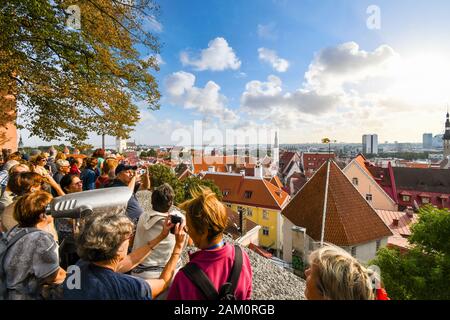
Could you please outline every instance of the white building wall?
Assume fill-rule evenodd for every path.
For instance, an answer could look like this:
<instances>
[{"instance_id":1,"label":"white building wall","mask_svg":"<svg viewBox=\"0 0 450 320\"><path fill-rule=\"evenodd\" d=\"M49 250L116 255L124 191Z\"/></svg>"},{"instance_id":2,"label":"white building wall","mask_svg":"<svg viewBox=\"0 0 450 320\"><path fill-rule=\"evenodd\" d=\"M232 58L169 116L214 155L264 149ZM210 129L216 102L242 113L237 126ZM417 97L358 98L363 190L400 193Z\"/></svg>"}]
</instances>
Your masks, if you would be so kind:
<instances>
[{"instance_id":1,"label":"white building wall","mask_svg":"<svg viewBox=\"0 0 450 320\"><path fill-rule=\"evenodd\" d=\"M292 263L292 228L294 225L292 222L285 217L281 215L279 216L282 216L282 229L283 245L282 250L283 252L282 259L287 262Z\"/></svg>"},{"instance_id":2,"label":"white building wall","mask_svg":"<svg viewBox=\"0 0 450 320\"><path fill-rule=\"evenodd\" d=\"M372 241L372 242L357 245L356 248L356 254L355 258L359 261L365 264L369 263L368 262L376 257L376 241ZM379 249L386 247L388 238L386 237L381 239ZM343 247L347 252L351 253L352 249L352 247Z\"/></svg>"}]
</instances>

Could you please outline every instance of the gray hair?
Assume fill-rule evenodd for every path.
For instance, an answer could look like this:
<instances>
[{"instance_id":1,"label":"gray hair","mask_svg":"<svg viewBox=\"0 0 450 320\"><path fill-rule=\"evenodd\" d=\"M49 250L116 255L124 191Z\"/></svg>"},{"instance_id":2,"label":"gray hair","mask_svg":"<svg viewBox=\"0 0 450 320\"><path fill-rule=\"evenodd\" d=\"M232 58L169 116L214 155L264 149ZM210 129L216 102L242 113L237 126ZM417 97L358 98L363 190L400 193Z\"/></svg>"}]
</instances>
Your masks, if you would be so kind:
<instances>
[{"instance_id":1,"label":"gray hair","mask_svg":"<svg viewBox=\"0 0 450 320\"><path fill-rule=\"evenodd\" d=\"M85 219L81 231L77 238L77 252L81 259L91 262L107 261L116 257L119 248L124 241L132 235L134 226L131 220L126 216L124 207L119 207L103 213L99 210Z\"/></svg>"}]
</instances>

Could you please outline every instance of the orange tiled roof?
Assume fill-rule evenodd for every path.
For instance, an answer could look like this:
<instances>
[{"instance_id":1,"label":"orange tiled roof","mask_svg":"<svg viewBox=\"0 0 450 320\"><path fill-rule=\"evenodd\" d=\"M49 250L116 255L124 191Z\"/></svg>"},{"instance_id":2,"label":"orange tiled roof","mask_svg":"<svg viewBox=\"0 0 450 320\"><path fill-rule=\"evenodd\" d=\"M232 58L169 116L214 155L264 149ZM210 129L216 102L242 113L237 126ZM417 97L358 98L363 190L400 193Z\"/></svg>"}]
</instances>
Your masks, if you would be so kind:
<instances>
[{"instance_id":1,"label":"orange tiled roof","mask_svg":"<svg viewBox=\"0 0 450 320\"><path fill-rule=\"evenodd\" d=\"M358 163L363 170L371 177L373 177L372 176L371 172L367 169L367 164L368 166L367 159L361 154L359 154L354 160Z\"/></svg>"},{"instance_id":2,"label":"orange tiled roof","mask_svg":"<svg viewBox=\"0 0 450 320\"><path fill-rule=\"evenodd\" d=\"M202 156L198 155L197 157L193 157L192 161L195 175L203 171L208 171L208 168L212 166L214 167L216 172L228 172L228 166L232 166L233 170L236 168L240 168L244 169L253 168L256 166L256 160L255 158L240 156Z\"/></svg>"},{"instance_id":3,"label":"orange tiled roof","mask_svg":"<svg viewBox=\"0 0 450 320\"><path fill-rule=\"evenodd\" d=\"M326 214L325 224L324 241L340 246L348 246L365 243L393 235L392 233L375 211L359 193L334 161L330 161L330 165ZM306 233L316 241L321 241L322 220L327 176L328 161L324 163L316 173L303 187L283 210L282 214L297 226L306 228Z\"/></svg>"},{"instance_id":4,"label":"orange tiled roof","mask_svg":"<svg viewBox=\"0 0 450 320\"><path fill-rule=\"evenodd\" d=\"M279 188L283 188L283 184L279 178L278 176L274 176L270 181L270 183L271 183Z\"/></svg>"},{"instance_id":5,"label":"orange tiled roof","mask_svg":"<svg viewBox=\"0 0 450 320\"><path fill-rule=\"evenodd\" d=\"M212 173L206 173L203 178L214 182L224 194L223 199L224 202L232 203L251 206L266 208L270 209L281 210L289 197L289 195L285 191L269 182L264 179L261 179L234 174ZM250 191L251 195L248 199L246 196L246 191Z\"/></svg>"}]
</instances>

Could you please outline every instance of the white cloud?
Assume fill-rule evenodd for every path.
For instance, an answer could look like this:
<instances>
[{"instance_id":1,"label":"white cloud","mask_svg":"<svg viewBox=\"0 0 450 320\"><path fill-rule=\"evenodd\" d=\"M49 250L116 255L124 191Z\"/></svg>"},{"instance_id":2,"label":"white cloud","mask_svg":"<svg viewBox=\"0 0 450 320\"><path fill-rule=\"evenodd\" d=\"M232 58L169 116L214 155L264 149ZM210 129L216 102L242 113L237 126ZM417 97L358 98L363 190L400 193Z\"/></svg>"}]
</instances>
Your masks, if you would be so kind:
<instances>
[{"instance_id":1,"label":"white cloud","mask_svg":"<svg viewBox=\"0 0 450 320\"><path fill-rule=\"evenodd\" d=\"M321 50L315 57L308 70L305 75L306 84L309 88L313 88L322 92L342 92L345 84L357 84L369 78L371 82L377 78L391 76L394 71L394 66L398 61L399 55L390 47L384 44L371 52L360 50L359 45L354 42L348 42L335 47L331 47Z\"/></svg>"},{"instance_id":2,"label":"white cloud","mask_svg":"<svg viewBox=\"0 0 450 320\"><path fill-rule=\"evenodd\" d=\"M241 96L241 111L252 117L272 123L285 129L286 136L292 135L290 142L299 142L298 132L302 132L301 141L319 141L324 136L330 136L341 141L359 141L360 135L366 132L378 132L383 140L420 141L421 133L443 127L435 120L441 117L439 106L444 106L449 93L445 86L450 82L450 64L444 55L439 56L435 53L406 56L398 54L391 46L383 45L371 51L362 50L356 43L350 42L321 50L316 54L304 76L303 82L299 89L292 91L284 90L281 79L272 75L265 81L254 80L247 83L245 91ZM416 138L407 138L412 124L419 131Z\"/></svg>"},{"instance_id":3,"label":"white cloud","mask_svg":"<svg viewBox=\"0 0 450 320\"><path fill-rule=\"evenodd\" d=\"M157 20L155 16L151 15L153 16L149 16L144 19L142 27L143 27L143 30L148 31L153 31L159 33L161 33L163 30L163 25Z\"/></svg>"},{"instance_id":4,"label":"white cloud","mask_svg":"<svg viewBox=\"0 0 450 320\"><path fill-rule=\"evenodd\" d=\"M171 103L182 106L187 109L192 109L208 117L215 117L225 121L234 121L238 118L235 112L226 107L227 103L227 98L220 93L220 86L213 81L208 81L204 88L194 87L196 78L193 74L182 71L171 74L171 75L166 78L165 83L169 99Z\"/></svg>"},{"instance_id":5,"label":"white cloud","mask_svg":"<svg viewBox=\"0 0 450 320\"><path fill-rule=\"evenodd\" d=\"M210 70L213 71L222 71L228 69L236 70L240 68L241 62L236 55L233 49L224 38L218 37L208 43L208 48L201 50L198 58L191 58L189 53L185 51L180 53L180 59L184 67L185 66L193 66L198 71Z\"/></svg>"},{"instance_id":6,"label":"white cloud","mask_svg":"<svg viewBox=\"0 0 450 320\"><path fill-rule=\"evenodd\" d=\"M243 110L251 114L256 114L265 115L270 118L274 116L286 119L286 111L297 113L299 116L301 113L317 115L334 109L340 104L340 96L336 95L322 95L315 91L311 90L300 89L293 92L283 92L281 79L273 75L270 75L267 82L253 81L247 83L245 92L241 95L241 106Z\"/></svg>"},{"instance_id":7,"label":"white cloud","mask_svg":"<svg viewBox=\"0 0 450 320\"><path fill-rule=\"evenodd\" d=\"M286 60L281 58L277 55L276 51L264 48L259 48L258 51L259 55L259 59L262 61L270 63L273 68L278 72L283 73L281 72L286 72L289 67L289 62Z\"/></svg>"},{"instance_id":8,"label":"white cloud","mask_svg":"<svg viewBox=\"0 0 450 320\"><path fill-rule=\"evenodd\" d=\"M265 24L267 25L259 24L258 23L257 30L258 36L263 39L272 40L278 39L277 38L278 36L276 30L276 24L272 22L273 23Z\"/></svg>"}]
</instances>

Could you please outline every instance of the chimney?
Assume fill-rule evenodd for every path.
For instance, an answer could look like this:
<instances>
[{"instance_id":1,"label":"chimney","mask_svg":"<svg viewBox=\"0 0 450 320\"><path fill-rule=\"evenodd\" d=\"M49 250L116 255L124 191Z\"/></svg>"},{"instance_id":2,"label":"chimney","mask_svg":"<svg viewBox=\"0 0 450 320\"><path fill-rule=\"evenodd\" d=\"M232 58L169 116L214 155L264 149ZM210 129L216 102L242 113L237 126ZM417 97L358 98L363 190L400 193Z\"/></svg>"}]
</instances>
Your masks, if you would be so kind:
<instances>
[{"instance_id":1,"label":"chimney","mask_svg":"<svg viewBox=\"0 0 450 320\"><path fill-rule=\"evenodd\" d=\"M258 164L259 165L256 165L254 173L255 177L261 179L263 178L263 170L262 166Z\"/></svg>"},{"instance_id":2,"label":"chimney","mask_svg":"<svg viewBox=\"0 0 450 320\"><path fill-rule=\"evenodd\" d=\"M413 218L414 212L413 208L410 206L408 206L405 211L407 216L410 218Z\"/></svg>"},{"instance_id":3,"label":"chimney","mask_svg":"<svg viewBox=\"0 0 450 320\"><path fill-rule=\"evenodd\" d=\"M393 226L396 226L396 228L399 224L399 219L395 218L393 220Z\"/></svg>"},{"instance_id":4,"label":"chimney","mask_svg":"<svg viewBox=\"0 0 450 320\"><path fill-rule=\"evenodd\" d=\"M213 173L215 172L215 167L213 166L209 166L208 168L208 172Z\"/></svg>"}]
</instances>

